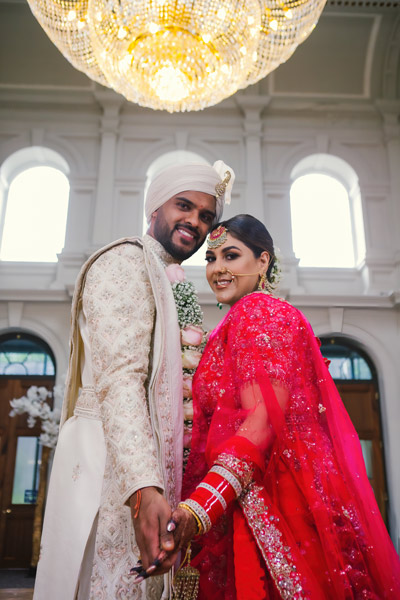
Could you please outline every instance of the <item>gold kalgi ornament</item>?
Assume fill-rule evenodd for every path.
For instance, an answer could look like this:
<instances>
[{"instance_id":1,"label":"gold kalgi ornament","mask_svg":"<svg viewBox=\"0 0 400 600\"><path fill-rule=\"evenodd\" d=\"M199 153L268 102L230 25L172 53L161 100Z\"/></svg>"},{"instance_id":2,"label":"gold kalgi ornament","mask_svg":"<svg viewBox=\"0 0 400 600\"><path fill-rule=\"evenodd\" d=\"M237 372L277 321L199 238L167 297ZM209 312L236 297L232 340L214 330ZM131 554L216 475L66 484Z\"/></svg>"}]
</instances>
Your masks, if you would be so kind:
<instances>
[{"instance_id":1,"label":"gold kalgi ornament","mask_svg":"<svg viewBox=\"0 0 400 600\"><path fill-rule=\"evenodd\" d=\"M122 94L129 100L147 107L166 110L170 112L198 110L214 105L243 88L260 80L291 56L297 46L305 40L314 28L327 0L289 0L285 2L274 0L60 0L28 0L32 12L55 45L74 66L94 80Z\"/></svg>"}]
</instances>

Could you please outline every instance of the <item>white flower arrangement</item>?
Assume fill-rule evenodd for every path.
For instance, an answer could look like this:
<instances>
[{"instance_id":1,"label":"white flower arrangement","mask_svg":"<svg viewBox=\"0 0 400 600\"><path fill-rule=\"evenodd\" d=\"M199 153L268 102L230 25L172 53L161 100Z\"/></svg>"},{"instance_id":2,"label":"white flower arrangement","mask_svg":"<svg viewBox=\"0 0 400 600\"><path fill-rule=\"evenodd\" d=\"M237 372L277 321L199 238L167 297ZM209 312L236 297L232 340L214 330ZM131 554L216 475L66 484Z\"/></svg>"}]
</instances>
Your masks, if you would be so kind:
<instances>
[{"instance_id":1,"label":"white flower arrangement","mask_svg":"<svg viewBox=\"0 0 400 600\"><path fill-rule=\"evenodd\" d=\"M183 384L184 435L183 442L184 449L183 464L185 468L190 450L191 442L193 419L192 386L192 379L200 360L205 344L205 337L202 325L203 314L199 304L196 291L192 283L185 280L184 270L177 264L171 264L166 269L166 274L171 284L177 311L178 323L180 329L182 354Z\"/></svg>"},{"instance_id":2,"label":"white flower arrangement","mask_svg":"<svg viewBox=\"0 0 400 600\"><path fill-rule=\"evenodd\" d=\"M27 421L28 427L33 428L39 418L41 425L42 432L39 438L39 443L50 448L55 448L58 437L61 412L60 408L51 409L46 399L53 398L57 406L61 406L64 390L64 386L56 385L52 392L44 387L31 386L27 391L26 395L18 399L14 399L9 402L13 410L9 413L11 417L24 414L28 415Z\"/></svg>"}]
</instances>

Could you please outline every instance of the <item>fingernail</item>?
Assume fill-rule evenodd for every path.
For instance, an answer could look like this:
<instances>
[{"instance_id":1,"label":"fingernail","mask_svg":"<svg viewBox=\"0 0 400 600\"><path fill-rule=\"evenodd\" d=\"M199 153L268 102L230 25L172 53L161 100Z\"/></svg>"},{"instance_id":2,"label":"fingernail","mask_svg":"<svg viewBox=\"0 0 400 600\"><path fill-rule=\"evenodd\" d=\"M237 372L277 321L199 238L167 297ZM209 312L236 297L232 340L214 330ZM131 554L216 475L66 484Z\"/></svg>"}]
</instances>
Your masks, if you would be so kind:
<instances>
[{"instance_id":1,"label":"fingernail","mask_svg":"<svg viewBox=\"0 0 400 600\"><path fill-rule=\"evenodd\" d=\"M171 532L175 530L176 529L176 525L174 521L172 520L171 520L167 523L167 527L166 528L168 532Z\"/></svg>"},{"instance_id":2,"label":"fingernail","mask_svg":"<svg viewBox=\"0 0 400 600\"><path fill-rule=\"evenodd\" d=\"M130 568L130 573L136 573L134 572L138 573L142 570L142 566L136 566L131 569Z\"/></svg>"}]
</instances>

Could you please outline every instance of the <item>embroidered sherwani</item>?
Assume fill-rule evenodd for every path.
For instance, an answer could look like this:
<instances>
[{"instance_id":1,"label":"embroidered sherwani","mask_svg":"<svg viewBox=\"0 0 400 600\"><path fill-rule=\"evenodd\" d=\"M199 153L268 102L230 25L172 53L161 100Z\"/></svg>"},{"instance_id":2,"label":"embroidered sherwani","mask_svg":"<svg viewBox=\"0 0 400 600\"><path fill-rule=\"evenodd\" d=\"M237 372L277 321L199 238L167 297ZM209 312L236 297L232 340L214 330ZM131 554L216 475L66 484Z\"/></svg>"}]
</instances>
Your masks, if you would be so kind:
<instances>
[{"instance_id":1,"label":"embroidered sherwani","mask_svg":"<svg viewBox=\"0 0 400 600\"><path fill-rule=\"evenodd\" d=\"M39 561L34 600L124 600L169 598L168 580L161 577L149 579L138 586L133 583L129 571L139 558L129 507L129 497L139 488L152 485L162 490L172 507L179 501L182 467L182 386L179 330L171 286L165 274L165 266L174 261L156 240L146 235L142 240L130 238L115 242L93 255L82 269L77 282L72 309L71 353L60 435L52 470L43 531L41 557Z\"/></svg>"}]
</instances>

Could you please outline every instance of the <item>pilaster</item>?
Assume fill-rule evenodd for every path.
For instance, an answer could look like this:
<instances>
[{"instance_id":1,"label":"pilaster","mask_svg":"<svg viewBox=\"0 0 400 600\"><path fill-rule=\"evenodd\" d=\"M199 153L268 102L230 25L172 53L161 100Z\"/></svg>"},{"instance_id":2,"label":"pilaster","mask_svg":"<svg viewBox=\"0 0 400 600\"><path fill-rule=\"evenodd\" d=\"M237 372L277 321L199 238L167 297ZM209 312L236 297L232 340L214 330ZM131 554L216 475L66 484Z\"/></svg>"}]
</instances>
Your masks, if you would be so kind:
<instances>
[{"instance_id":1,"label":"pilaster","mask_svg":"<svg viewBox=\"0 0 400 600\"><path fill-rule=\"evenodd\" d=\"M112 234L113 212L113 202L116 154L120 116L120 110L124 101L122 97L118 96L113 92L109 90L100 90L96 88L94 94L103 111L100 131L101 137L97 187L92 235L92 249L94 250L111 241Z\"/></svg>"}]
</instances>

